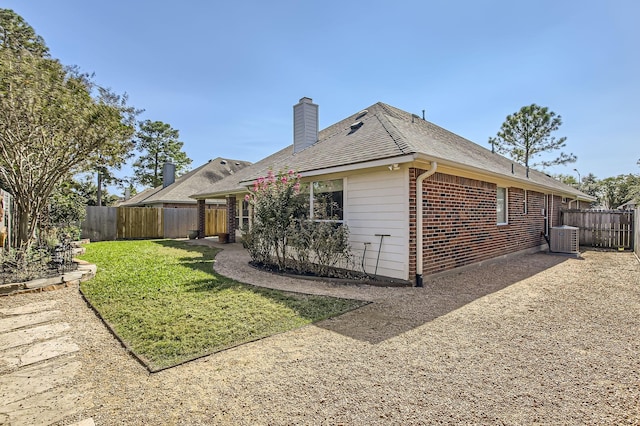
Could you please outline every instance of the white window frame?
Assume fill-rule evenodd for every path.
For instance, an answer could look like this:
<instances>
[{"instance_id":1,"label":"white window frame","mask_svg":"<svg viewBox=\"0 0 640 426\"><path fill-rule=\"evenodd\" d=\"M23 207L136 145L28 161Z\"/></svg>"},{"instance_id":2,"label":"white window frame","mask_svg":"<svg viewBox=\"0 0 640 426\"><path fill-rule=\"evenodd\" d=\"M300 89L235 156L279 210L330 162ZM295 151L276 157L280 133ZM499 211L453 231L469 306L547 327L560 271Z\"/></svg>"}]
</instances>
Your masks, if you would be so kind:
<instances>
[{"instance_id":1,"label":"white window frame","mask_svg":"<svg viewBox=\"0 0 640 426\"><path fill-rule=\"evenodd\" d=\"M497 215L496 219L497 225L508 225L508 188L506 187L497 186L496 197L496 215ZM502 208L504 212L504 220L502 223L500 220L500 202L501 204L500 194L501 190L504 191L504 197L502 201Z\"/></svg>"},{"instance_id":2,"label":"white window frame","mask_svg":"<svg viewBox=\"0 0 640 426\"><path fill-rule=\"evenodd\" d=\"M309 183L309 212L309 216L313 221L320 222L345 223L345 181L342 177L338 179L326 179L313 181ZM314 218L314 184L320 182L338 181L338 180L342 182L342 219L335 220L327 219L322 219L322 220Z\"/></svg>"},{"instance_id":3,"label":"white window frame","mask_svg":"<svg viewBox=\"0 0 640 426\"><path fill-rule=\"evenodd\" d=\"M523 214L526 215L528 214L528 191L526 190L524 190L524 203Z\"/></svg>"}]
</instances>

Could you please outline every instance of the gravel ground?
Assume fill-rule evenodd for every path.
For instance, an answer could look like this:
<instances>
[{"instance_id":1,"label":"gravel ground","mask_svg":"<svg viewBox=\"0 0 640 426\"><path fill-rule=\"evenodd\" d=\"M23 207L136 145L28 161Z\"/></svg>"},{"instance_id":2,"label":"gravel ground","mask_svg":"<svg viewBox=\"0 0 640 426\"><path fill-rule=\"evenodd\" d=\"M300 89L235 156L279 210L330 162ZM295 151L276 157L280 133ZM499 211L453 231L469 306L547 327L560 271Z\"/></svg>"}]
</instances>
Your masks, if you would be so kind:
<instances>
[{"instance_id":1,"label":"gravel ground","mask_svg":"<svg viewBox=\"0 0 640 426\"><path fill-rule=\"evenodd\" d=\"M82 372L73 387L84 389L92 407L67 423L91 416L97 425L127 424L246 425L315 424L319 425L420 424L640 424L640 264L631 253L585 251L582 260L536 253L427 281L424 288L386 288L335 284L278 277L248 267L246 255L237 245L227 245L217 258L215 269L224 274L266 286L368 300L374 303L336 318L232 349L174 368L151 375L126 353L82 300L76 288L0 299L0 306L17 305L52 299L60 300L56 308L63 310L73 328L74 338L81 348Z\"/></svg>"}]
</instances>

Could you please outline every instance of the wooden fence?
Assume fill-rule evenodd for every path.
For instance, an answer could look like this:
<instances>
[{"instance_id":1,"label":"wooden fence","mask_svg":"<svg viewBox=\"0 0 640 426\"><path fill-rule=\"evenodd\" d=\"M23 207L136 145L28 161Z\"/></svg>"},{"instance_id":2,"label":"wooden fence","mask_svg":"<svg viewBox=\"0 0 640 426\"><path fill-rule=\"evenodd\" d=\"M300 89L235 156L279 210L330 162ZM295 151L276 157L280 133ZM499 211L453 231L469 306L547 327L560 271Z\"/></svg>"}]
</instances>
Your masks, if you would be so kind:
<instances>
[{"instance_id":1,"label":"wooden fence","mask_svg":"<svg viewBox=\"0 0 640 426\"><path fill-rule=\"evenodd\" d=\"M191 230L195 230L198 226L197 208L157 208L135 207L100 207L88 206L86 219L82 224L82 237L95 241L123 239L185 238ZM207 209L205 221L205 235L210 236L227 232L226 209Z\"/></svg>"},{"instance_id":2,"label":"wooden fence","mask_svg":"<svg viewBox=\"0 0 640 426\"><path fill-rule=\"evenodd\" d=\"M636 255L640 260L640 207L639 207L635 209L634 218L634 250Z\"/></svg>"},{"instance_id":3,"label":"wooden fence","mask_svg":"<svg viewBox=\"0 0 640 426\"><path fill-rule=\"evenodd\" d=\"M617 211L564 210L562 213L562 223L565 225L574 226L579 228L579 245L618 249L622 248L627 249L634 249L634 239L637 241L637 237L634 238L634 232L637 234L637 225L634 230L634 211Z\"/></svg>"}]
</instances>

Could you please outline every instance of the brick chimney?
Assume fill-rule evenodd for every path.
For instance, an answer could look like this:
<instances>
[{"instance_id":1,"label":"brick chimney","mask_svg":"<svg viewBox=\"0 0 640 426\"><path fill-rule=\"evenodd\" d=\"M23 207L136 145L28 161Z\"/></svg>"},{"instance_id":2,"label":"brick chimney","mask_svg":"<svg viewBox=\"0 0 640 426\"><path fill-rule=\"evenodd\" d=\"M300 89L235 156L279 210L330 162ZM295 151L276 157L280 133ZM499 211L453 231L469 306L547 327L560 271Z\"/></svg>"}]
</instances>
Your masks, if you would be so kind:
<instances>
[{"instance_id":1,"label":"brick chimney","mask_svg":"<svg viewBox=\"0 0 640 426\"><path fill-rule=\"evenodd\" d=\"M311 98L304 97L293 107L294 123L294 153L298 152L316 143L318 139L318 112L319 106L313 103Z\"/></svg>"}]
</instances>

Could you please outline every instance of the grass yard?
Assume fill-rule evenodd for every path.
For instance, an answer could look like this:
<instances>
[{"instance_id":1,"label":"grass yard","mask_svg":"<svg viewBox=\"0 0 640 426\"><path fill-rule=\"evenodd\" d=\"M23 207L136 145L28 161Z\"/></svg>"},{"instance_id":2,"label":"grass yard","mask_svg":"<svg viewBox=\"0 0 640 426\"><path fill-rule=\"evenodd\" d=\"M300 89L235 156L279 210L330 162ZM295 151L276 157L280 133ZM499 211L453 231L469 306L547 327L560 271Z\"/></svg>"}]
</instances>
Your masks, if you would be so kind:
<instances>
[{"instance_id":1,"label":"grass yard","mask_svg":"<svg viewBox=\"0 0 640 426\"><path fill-rule=\"evenodd\" d=\"M297 328L363 306L366 302L328 297L296 294L261 288L237 282L214 273L212 266L217 249L201 246L193 246L174 240L97 242L86 245L86 253L81 258L97 265L98 271L95 278L80 285L84 295L120 337L152 371L161 369L233 346Z\"/></svg>"}]
</instances>

